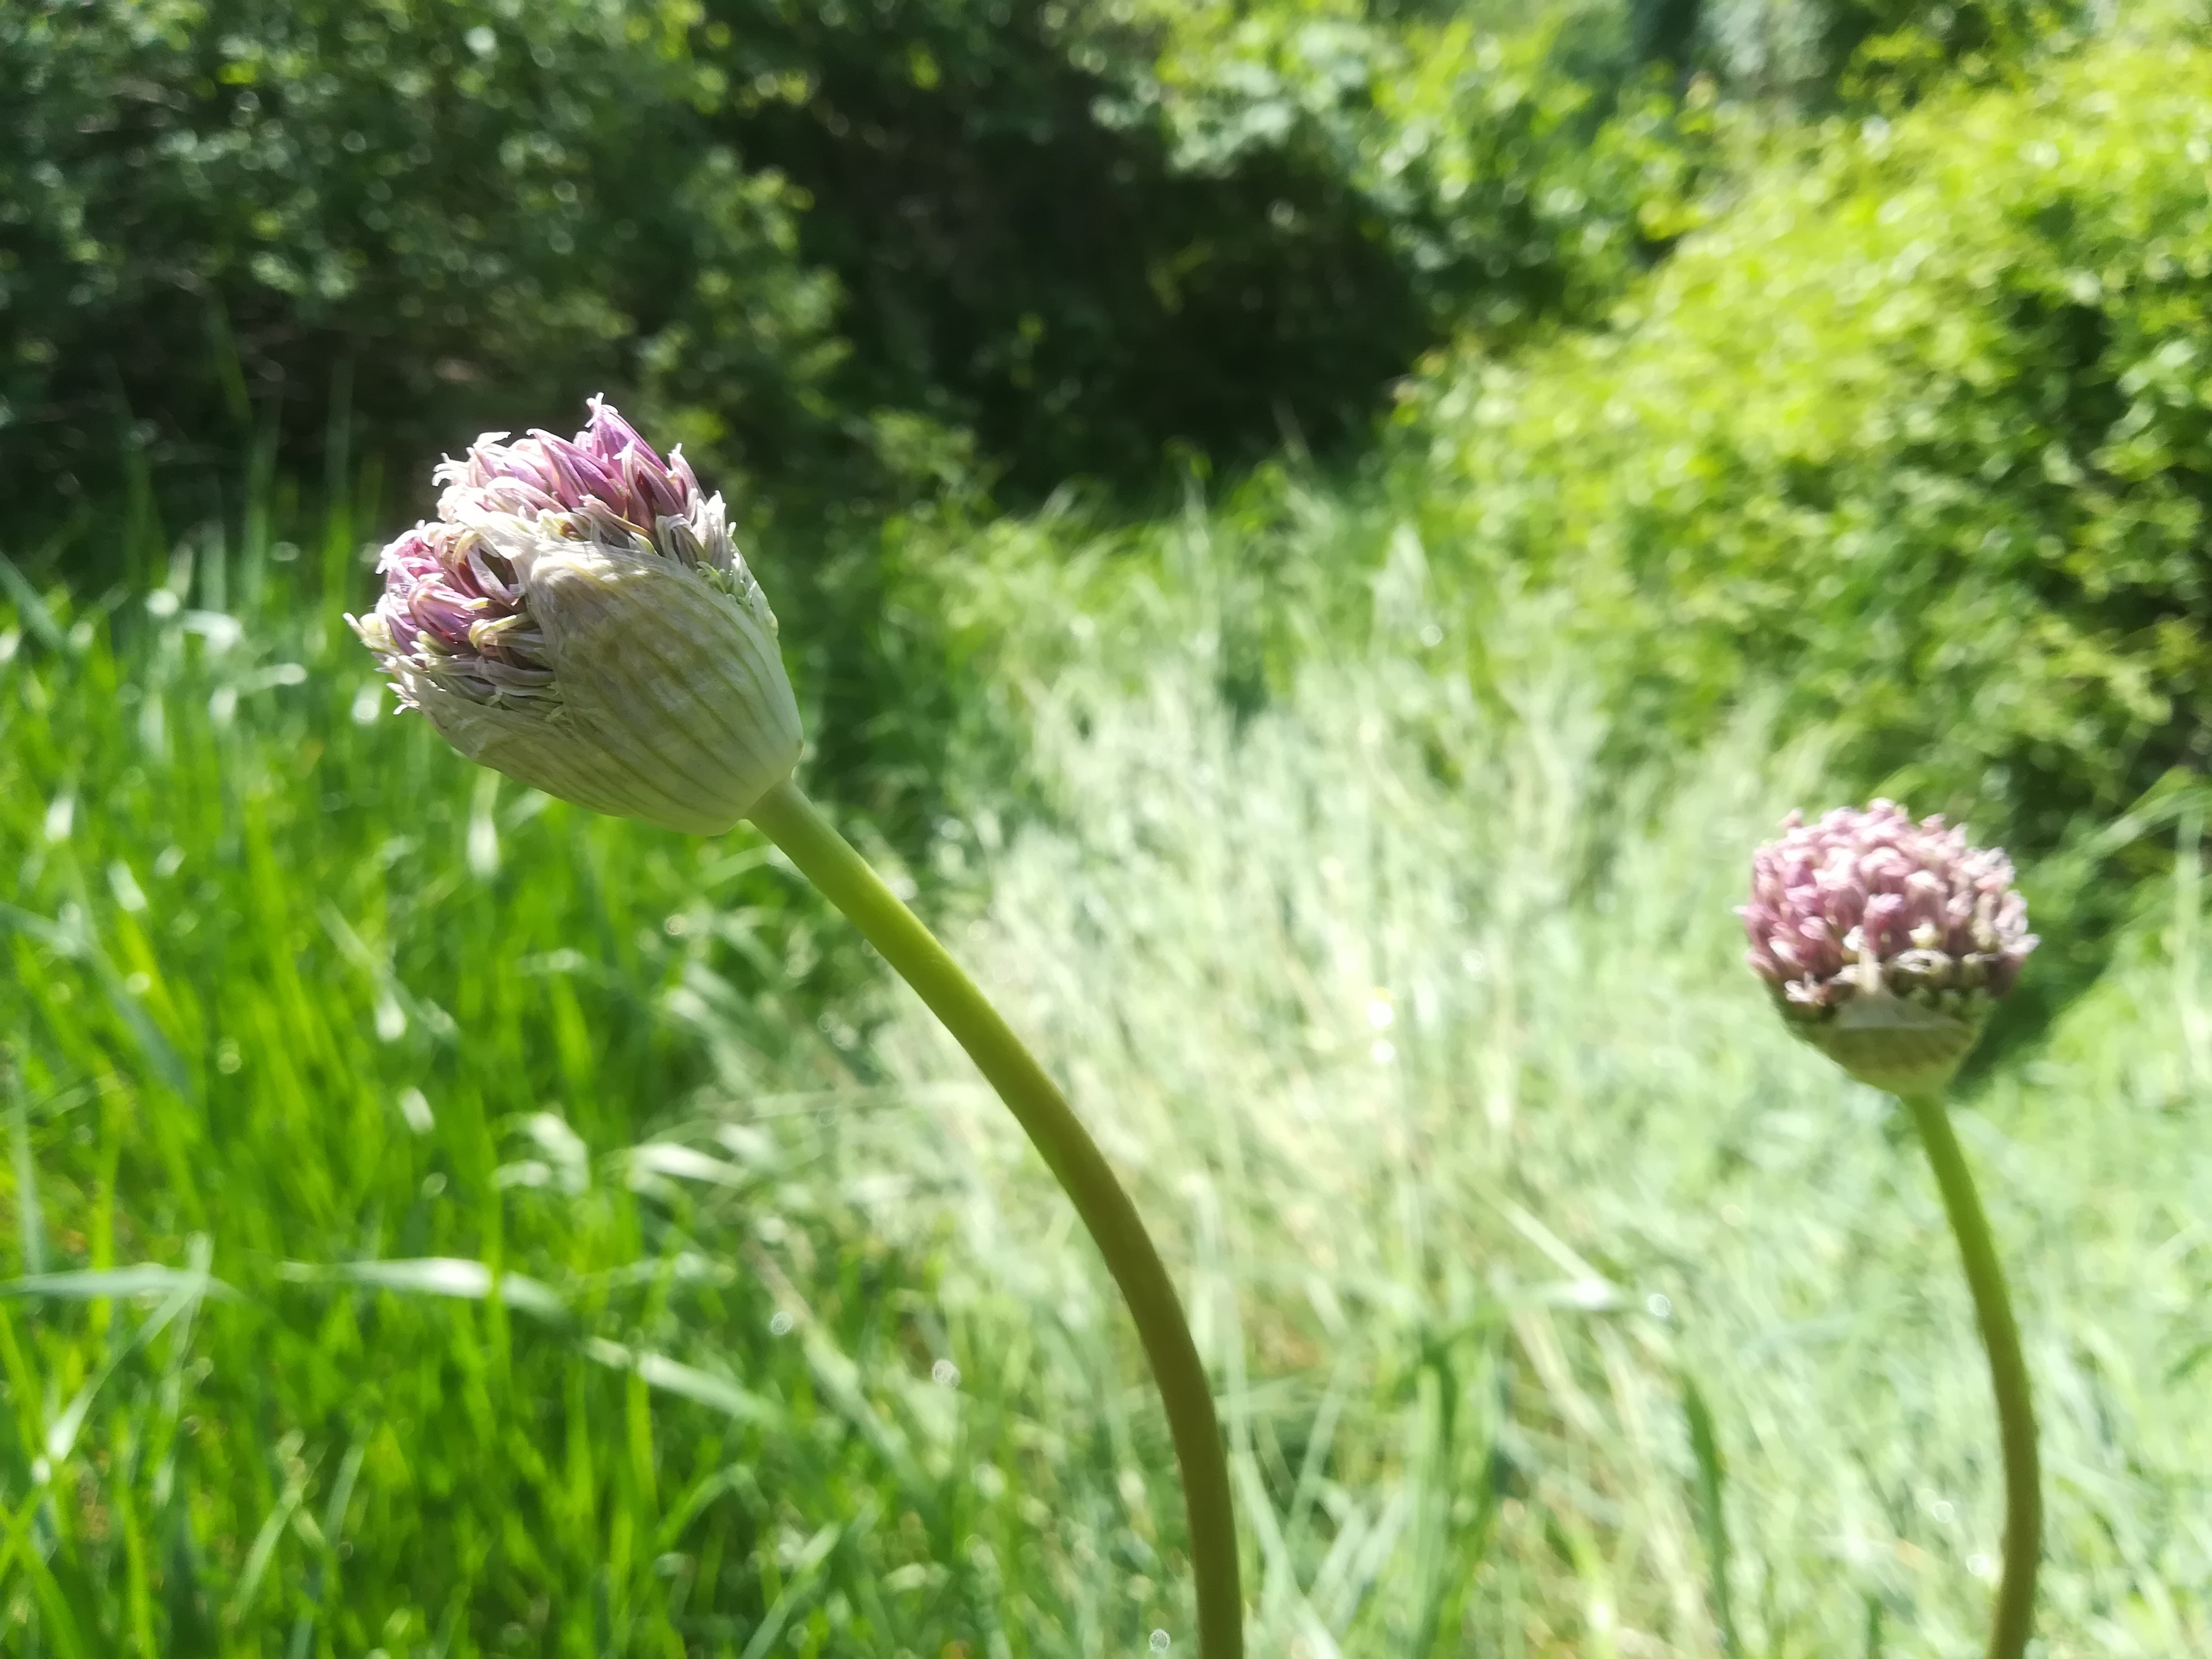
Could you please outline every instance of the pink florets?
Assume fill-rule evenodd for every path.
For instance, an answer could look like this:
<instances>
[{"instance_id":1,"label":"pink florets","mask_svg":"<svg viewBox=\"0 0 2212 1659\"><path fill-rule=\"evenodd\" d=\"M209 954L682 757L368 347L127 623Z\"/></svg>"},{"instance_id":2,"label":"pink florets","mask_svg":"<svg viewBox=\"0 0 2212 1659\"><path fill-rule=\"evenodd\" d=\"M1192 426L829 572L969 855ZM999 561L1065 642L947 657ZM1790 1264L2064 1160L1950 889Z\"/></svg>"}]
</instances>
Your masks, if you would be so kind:
<instances>
[{"instance_id":1,"label":"pink florets","mask_svg":"<svg viewBox=\"0 0 2212 1659\"><path fill-rule=\"evenodd\" d=\"M402 662L478 702L517 702L549 696L555 678L544 656L544 639L526 615L513 565L474 532L444 522L421 524L386 547L379 562L386 589L369 619L354 621L356 629L390 665ZM411 702L405 676L398 678L403 700Z\"/></svg>"},{"instance_id":2,"label":"pink florets","mask_svg":"<svg viewBox=\"0 0 2212 1659\"><path fill-rule=\"evenodd\" d=\"M1893 801L1876 800L1863 811L1838 808L1809 826L1794 811L1784 822L1784 835L1754 854L1752 902L1740 909L1752 945L1747 958L1793 1018L1818 1022L1868 988L1870 972L1888 992L1958 1013L1976 999L2003 997L2014 988L2021 963L2038 942L2027 930L2026 902L2014 887L2014 867L2002 850L1971 848L1962 829L1947 828L1939 815L1914 823Z\"/></svg>"},{"instance_id":3,"label":"pink florets","mask_svg":"<svg viewBox=\"0 0 2212 1659\"><path fill-rule=\"evenodd\" d=\"M516 550L537 540L591 543L707 571L734 591L752 586L726 531L721 497L705 495L679 449L664 460L609 404L594 396L586 428L570 441L538 429L512 443L503 433L485 434L460 460L446 459L434 475L443 489L437 520L419 524L387 545L379 562L386 590L368 618L348 618L392 675L403 702L416 703L418 676L477 703L550 705L556 692L543 635L529 616Z\"/></svg>"},{"instance_id":4,"label":"pink florets","mask_svg":"<svg viewBox=\"0 0 2212 1659\"><path fill-rule=\"evenodd\" d=\"M650 538L665 520L688 520L700 498L698 482L679 451L665 462L603 398L592 398L586 428L569 441L536 428L526 438L508 443L505 433L484 434L461 461L447 459L436 470L436 480L449 486L441 516L452 517L447 504L471 504L526 515L550 513L582 514L602 522L608 517Z\"/></svg>"}]
</instances>

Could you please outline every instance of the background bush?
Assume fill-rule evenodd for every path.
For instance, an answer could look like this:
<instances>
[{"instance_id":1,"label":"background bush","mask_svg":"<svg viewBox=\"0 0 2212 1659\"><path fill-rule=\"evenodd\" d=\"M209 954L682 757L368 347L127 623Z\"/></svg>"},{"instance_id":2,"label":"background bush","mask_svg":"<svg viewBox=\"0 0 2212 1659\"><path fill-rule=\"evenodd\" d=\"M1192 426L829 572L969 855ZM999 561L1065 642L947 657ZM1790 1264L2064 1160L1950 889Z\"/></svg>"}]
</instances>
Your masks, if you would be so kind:
<instances>
[{"instance_id":1,"label":"background bush","mask_svg":"<svg viewBox=\"0 0 2212 1659\"><path fill-rule=\"evenodd\" d=\"M710 268L721 322L718 349L761 433L781 431L823 361L831 291L793 254L789 197L773 178L738 173L702 143L700 106L714 104L718 82L690 57L681 12L586 0L523 8L488 3L296 4L261 0L40 0L0 16L0 75L20 89L0 126L6 424L0 432L13 468L70 487L112 477L122 435L157 465L229 457L261 423L276 420L287 460L307 462L335 404L366 445L411 459L486 425L534 425L600 380L624 380L638 342L672 326Z\"/></svg>"},{"instance_id":2,"label":"background bush","mask_svg":"<svg viewBox=\"0 0 2212 1659\"><path fill-rule=\"evenodd\" d=\"M1564 583L1638 718L1628 728L1655 745L1705 726L1752 673L1784 674L1800 718L1838 724L1847 771L1932 809L1967 814L2033 853L2057 848L2079 827L2108 823L2173 772L2198 773L2209 747L2212 388L2203 357L2212 290L2212 210L2203 185L2212 120L2189 88L2212 58L2168 41L2095 49L2020 88L1952 94L1900 118L1824 127L1816 151L1763 175L1613 319L1510 366L1475 359L1435 381L1408 459L1427 541L1483 587Z\"/></svg>"},{"instance_id":3,"label":"background bush","mask_svg":"<svg viewBox=\"0 0 2212 1659\"><path fill-rule=\"evenodd\" d=\"M637 395L721 471L744 473L772 503L821 505L975 471L1032 501L1075 473L1147 488L1170 448L1244 461L1291 436L1325 448L1358 431L1389 381L1467 313L1504 325L1585 311L1633 266L1639 205L1678 190L1661 115L1639 105L1629 140L1604 141L1610 102L1551 49L1551 27L1498 39L1358 8L1227 13L1024 0L905 0L886 6L741 0L332 4L247 0L34 0L0 17L0 74L20 88L0 125L0 457L37 483L11 517L84 493L134 446L164 475L222 455L273 418L286 464L308 466L334 405L350 417L356 446L410 465L480 428L532 425L600 386Z\"/></svg>"}]
</instances>

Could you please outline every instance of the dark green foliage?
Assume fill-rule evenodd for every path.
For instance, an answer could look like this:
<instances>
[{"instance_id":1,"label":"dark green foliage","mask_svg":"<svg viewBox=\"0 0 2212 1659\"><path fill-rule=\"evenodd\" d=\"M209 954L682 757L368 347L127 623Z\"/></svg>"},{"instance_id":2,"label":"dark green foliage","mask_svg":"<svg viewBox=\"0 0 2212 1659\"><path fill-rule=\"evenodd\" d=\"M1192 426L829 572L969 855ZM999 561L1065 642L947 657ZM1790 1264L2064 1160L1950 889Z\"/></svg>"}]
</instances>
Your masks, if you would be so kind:
<instances>
[{"instance_id":1,"label":"dark green foliage","mask_svg":"<svg viewBox=\"0 0 2212 1659\"><path fill-rule=\"evenodd\" d=\"M140 453L167 500L257 431L275 430L284 468L309 459L334 402L345 404L360 448L413 469L479 429L558 422L592 388L624 393L769 508L876 508L958 474L1034 500L1073 474L1146 489L1177 451L1242 462L1293 437L1327 448L1362 430L1393 380L1463 318L1510 335L1546 317L1587 315L1638 267L1649 202L1679 197L1686 174L1667 111L1617 103L1561 68L1544 33L1495 38L1384 8L1316 19L1269 13L1233 29L1202 8L1147 19L1114 7L1007 0L906 0L890 6L714 0L699 10L624 0L289 4L270 0L38 0L0 12L0 82L16 88L0 120L0 461L33 482L0 520L19 528L114 483L118 455Z\"/></svg>"},{"instance_id":2,"label":"dark green foliage","mask_svg":"<svg viewBox=\"0 0 2212 1659\"><path fill-rule=\"evenodd\" d=\"M1825 0L1814 9L1820 23L1814 70L1820 83L1835 85L1850 96L1906 100L1929 91L1945 77L1987 78L2012 68L2081 20L2085 9L2079 0L1962 0L1931 5L1915 0Z\"/></svg>"},{"instance_id":3,"label":"dark green foliage","mask_svg":"<svg viewBox=\"0 0 2212 1659\"><path fill-rule=\"evenodd\" d=\"M1696 179L1702 119L1620 74L1601 27L1488 34L1431 7L1345 7L1328 15L928 0L885 6L716 0L696 12L617 0L360 5L259 0L43 1L0 12L0 78L33 89L0 113L0 462L28 484L0 509L0 539L30 562L58 513L106 520L133 478L137 510L182 526L235 512L229 457L256 439L280 474L343 470L346 453L386 460L379 528L428 509L425 462L484 428L570 428L588 391L610 389L736 498L817 694L823 776L902 825L921 820L945 720L933 623L898 612L874 521L933 494L1033 501L1078 474L1142 501L1187 459L1247 462L1290 440L1325 453L1357 436L1415 358L1462 322L1505 344L1546 320L1595 316L1668 238ZM81 562L135 538L77 534L67 544Z\"/></svg>"},{"instance_id":4,"label":"dark green foliage","mask_svg":"<svg viewBox=\"0 0 2212 1659\"><path fill-rule=\"evenodd\" d=\"M1181 167L1164 124L1151 111L1103 108L1120 94L1116 65L1143 62L1142 41L1102 29L1078 38L1064 21L1068 8L1029 0L764 8L756 0L710 0L708 41L727 39L734 85L803 84L799 97L730 98L710 124L750 164L773 168L807 192L799 245L808 262L836 274L844 297L839 326L853 347L832 392L848 410L905 409L974 433L984 456L1004 459L1017 490L1035 496L1073 474L1146 481L1174 442L1240 460L1274 447L1287 428L1331 446L1346 434L1439 326L1389 242L1384 218L1322 153L1293 144L1255 150L1219 169ZM712 405L719 390L711 343L705 362L673 362L655 386Z\"/></svg>"},{"instance_id":5,"label":"dark green foliage","mask_svg":"<svg viewBox=\"0 0 2212 1659\"><path fill-rule=\"evenodd\" d=\"M1705 8L1701 0L1632 0L1630 7L1632 38L1638 59L1683 70L1694 64Z\"/></svg>"},{"instance_id":6,"label":"dark green foliage","mask_svg":"<svg viewBox=\"0 0 2212 1659\"><path fill-rule=\"evenodd\" d=\"M635 343L678 322L701 267L713 268L725 306L741 301L747 326L721 331L719 349L747 392L741 419L775 434L817 362L827 290L792 261L785 199L771 179L720 179L721 159L702 149L695 105L710 94L676 26L653 10L596 0L556 0L521 10L493 3L276 3L273 0L38 1L0 11L0 82L13 89L0 120L0 395L6 398L0 441L11 469L64 489L107 476L130 418L157 466L234 454L243 434L274 417L289 453L321 429L337 374L371 444L407 458L450 447L485 423L520 428L557 417L587 390L623 376Z\"/></svg>"}]
</instances>

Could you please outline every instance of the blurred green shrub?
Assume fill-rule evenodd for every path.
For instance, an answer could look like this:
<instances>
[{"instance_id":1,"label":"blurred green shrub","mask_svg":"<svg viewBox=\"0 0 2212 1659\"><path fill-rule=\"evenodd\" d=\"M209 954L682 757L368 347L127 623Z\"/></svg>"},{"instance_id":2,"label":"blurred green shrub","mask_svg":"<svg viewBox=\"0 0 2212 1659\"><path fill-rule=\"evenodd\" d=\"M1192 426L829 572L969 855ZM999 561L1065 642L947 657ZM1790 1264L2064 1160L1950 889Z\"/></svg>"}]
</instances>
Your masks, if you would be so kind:
<instances>
[{"instance_id":1,"label":"blurred green shrub","mask_svg":"<svg viewBox=\"0 0 2212 1659\"><path fill-rule=\"evenodd\" d=\"M757 0L708 0L707 48L725 53L735 87L804 87L800 96L733 95L716 118L734 149L805 188L801 249L837 277L848 298L840 323L854 346L837 384L842 406L912 410L975 435L1030 500L1073 474L1139 482L1156 473L1164 445L1182 444L1233 463L1273 450L1287 434L1322 448L1362 430L1384 388L1419 351L1469 319L1503 327L1589 311L1640 265L1639 211L1686 185L1670 101L1640 91L1629 106L1572 70L1563 24L1492 31L1430 21L1374 0L1250 6L916 0L890 7L800 6L765 22Z\"/></svg>"},{"instance_id":2,"label":"blurred green shrub","mask_svg":"<svg viewBox=\"0 0 2212 1659\"><path fill-rule=\"evenodd\" d=\"M830 289L793 257L789 192L772 176L741 174L702 139L699 110L717 98L720 82L687 52L684 9L601 0L546 0L525 9L502 0L33 0L0 10L0 82L12 88L0 130L0 435L10 459L89 485L106 475L124 421L158 461L234 456L259 405L319 431L336 377L373 441L406 453L448 447L478 426L553 420L598 382L624 379L630 345L678 324L687 304L715 302L719 362L743 384L754 430L779 433L825 358Z\"/></svg>"},{"instance_id":3,"label":"blurred green shrub","mask_svg":"<svg viewBox=\"0 0 2212 1659\"><path fill-rule=\"evenodd\" d=\"M2018 64L2081 20L2084 8L2075 0L1966 0L1965 3L1923 4L1915 0L1825 0L1815 9L1822 24L1817 72L1837 82L1846 94L1912 96L1928 91L1947 75L1984 78Z\"/></svg>"},{"instance_id":4,"label":"blurred green shrub","mask_svg":"<svg viewBox=\"0 0 2212 1659\"><path fill-rule=\"evenodd\" d=\"M732 91L713 116L714 131L751 164L773 168L807 194L799 245L841 288L840 328L853 347L830 387L836 404L886 463L939 473L938 459L912 454L912 440L928 432L972 434L979 461L1032 501L1073 475L1146 482L1175 443L1238 460L1275 446L1287 425L1324 444L1361 427L1385 386L1439 331L1370 204L1321 155L1289 146L1255 151L1218 169L1185 166L1161 120L1121 96L1122 83L1148 59L1148 40L1096 8L1024 1L915 0L892 6L764 6L760 0L707 0L701 50L727 67ZM669 402L713 410L725 393L712 333L659 361L653 386ZM906 412L896 429L884 427L879 410Z\"/></svg>"},{"instance_id":5,"label":"blurred green shrub","mask_svg":"<svg viewBox=\"0 0 2212 1659\"><path fill-rule=\"evenodd\" d=\"M1894 121L1830 122L1802 163L1771 169L1727 216L1690 240L1605 331L1577 334L1515 365L1469 360L1430 385L1412 459L1429 546L1468 577L1468 605L1489 584L1561 583L1655 746L1703 728L1752 674L1784 672L1803 717L1840 722L1850 769L1927 811L1965 811L2033 853L2122 811L2173 771L2197 772L2212 750L2212 564L2205 542L2212 493L2212 52L2170 39L2104 46L2045 68L2025 88L1945 95Z\"/></svg>"},{"instance_id":6,"label":"blurred green shrub","mask_svg":"<svg viewBox=\"0 0 2212 1659\"><path fill-rule=\"evenodd\" d=\"M1987 82L2016 73L2037 57L2072 46L2100 14L2081 0L1954 0L1931 5L1918 0L1631 0L1638 40L1652 57L1711 70L1735 94L1782 98L1799 108L1909 102L1951 81Z\"/></svg>"},{"instance_id":7,"label":"blurred green shrub","mask_svg":"<svg viewBox=\"0 0 2212 1659\"><path fill-rule=\"evenodd\" d=\"M1413 358L1468 317L1493 330L1591 311L1637 266L1691 173L1665 94L1621 97L1579 75L1555 27L1496 36L1371 4L1141 10L1122 0L908 0L874 6L828 0L32 0L0 12L0 82L17 89L0 118L0 457L47 490L98 492L130 449L163 468L221 458L273 416L295 457L342 401L364 446L410 463L480 428L552 421L596 386L639 395L711 465L775 502L875 506L953 477L993 479L1030 500L1077 473L1144 485L1179 448L1237 463L1295 435L1318 447L1354 434Z\"/></svg>"},{"instance_id":8,"label":"blurred green shrub","mask_svg":"<svg viewBox=\"0 0 2212 1659\"><path fill-rule=\"evenodd\" d=\"M1609 8L1568 5L1534 9L1534 20L1501 27L1484 8L1399 6L1360 0L1311 0L1253 8L1216 0L1146 0L1170 25L1155 70L1135 83L1136 100L1160 109L1185 168L1201 174L1228 170L1254 154L1302 154L1357 192L1431 316L1475 330L1487 344L1513 344L1538 320L1590 321L1678 233L1713 155L1709 87L1680 101L1662 77L1638 69L1627 32Z\"/></svg>"}]
</instances>

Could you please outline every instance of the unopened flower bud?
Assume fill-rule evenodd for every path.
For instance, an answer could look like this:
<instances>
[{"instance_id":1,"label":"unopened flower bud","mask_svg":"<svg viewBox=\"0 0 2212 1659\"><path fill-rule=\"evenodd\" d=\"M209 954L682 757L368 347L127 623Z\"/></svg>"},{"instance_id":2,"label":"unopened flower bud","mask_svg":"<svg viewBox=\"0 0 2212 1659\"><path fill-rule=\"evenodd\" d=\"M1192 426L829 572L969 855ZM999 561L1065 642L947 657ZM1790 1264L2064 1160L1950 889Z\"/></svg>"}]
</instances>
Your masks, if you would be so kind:
<instances>
[{"instance_id":1,"label":"unopened flower bud","mask_svg":"<svg viewBox=\"0 0 2212 1659\"><path fill-rule=\"evenodd\" d=\"M1900 1094L1940 1090L1971 1048L1996 1000L2008 994L2037 939L2027 932L2025 902L2014 886L2014 868L2002 850L1971 848L1962 829L1947 828L1940 815L1915 823L1893 802L1878 799L1863 811L1839 808L1810 826L1792 812L1780 837L1754 855L1751 903L1739 908L1751 941L1747 962L1767 985L1791 1030L1820 1048L1858 1080Z\"/></svg>"},{"instance_id":2,"label":"unopened flower bud","mask_svg":"<svg viewBox=\"0 0 2212 1659\"><path fill-rule=\"evenodd\" d=\"M462 460L441 464L439 517L398 538L381 555L386 591L369 617L348 619L392 676L402 703L417 709L463 754L533 787L596 810L699 835L725 832L793 769L802 746L797 708L777 646L775 616L728 534L722 497L704 495L679 449L664 461L603 399L592 399L589 424L572 442L538 430L519 441L486 434Z\"/></svg>"}]
</instances>

